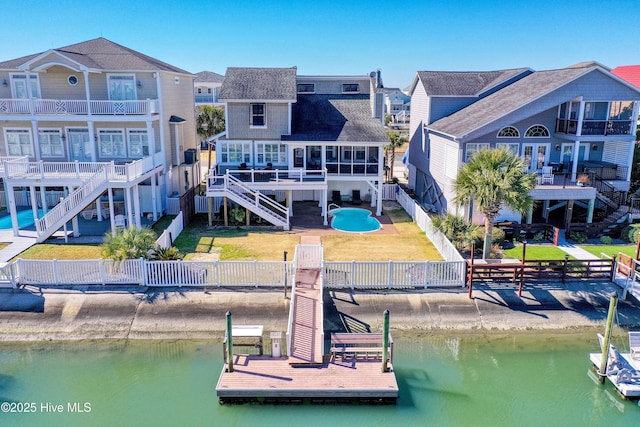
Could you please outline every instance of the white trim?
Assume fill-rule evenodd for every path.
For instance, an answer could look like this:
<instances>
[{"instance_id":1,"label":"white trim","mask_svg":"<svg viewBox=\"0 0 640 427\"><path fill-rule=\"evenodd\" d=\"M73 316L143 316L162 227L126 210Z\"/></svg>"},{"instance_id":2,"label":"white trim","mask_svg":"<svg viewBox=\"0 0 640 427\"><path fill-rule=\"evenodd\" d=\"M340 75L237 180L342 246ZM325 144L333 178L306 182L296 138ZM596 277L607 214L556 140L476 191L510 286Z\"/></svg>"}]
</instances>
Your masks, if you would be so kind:
<instances>
[{"instance_id":1,"label":"white trim","mask_svg":"<svg viewBox=\"0 0 640 427\"><path fill-rule=\"evenodd\" d=\"M29 70L31 65L32 64L41 60L45 58L49 55L56 55L72 63L78 65L76 71L81 72L79 71L89 70L89 68L74 60L53 49L50 49L37 56L17 67L18 69L25 70ZM57 62L49 62L38 67L33 70L41 69L46 66L59 65L72 69L68 64L61 63Z\"/></svg>"},{"instance_id":2,"label":"white trim","mask_svg":"<svg viewBox=\"0 0 640 427\"><path fill-rule=\"evenodd\" d=\"M107 89L108 99L112 101L119 101L112 99L112 94L110 82L111 77L119 76L120 77L132 77L134 96L131 100L137 100L137 85L136 74L132 73L107 73L106 76ZM124 99L127 100L129 99Z\"/></svg>"},{"instance_id":3,"label":"white trim","mask_svg":"<svg viewBox=\"0 0 640 427\"><path fill-rule=\"evenodd\" d=\"M295 100L287 99L225 99L219 98L219 102L224 104L233 103L238 103L242 104L251 103L263 103L280 104L289 103L289 104L297 102L297 97Z\"/></svg>"},{"instance_id":4,"label":"white trim","mask_svg":"<svg viewBox=\"0 0 640 427\"><path fill-rule=\"evenodd\" d=\"M62 136L64 135L66 141L66 134L64 133L64 129L60 128L50 127L38 127L38 144L40 148L41 157L52 158L66 158L65 149L65 145ZM42 141L40 135L42 133L49 134L53 134L57 131L60 138L60 145L62 149L62 153L59 155L50 154L45 156L42 155Z\"/></svg>"},{"instance_id":5,"label":"white trim","mask_svg":"<svg viewBox=\"0 0 640 427\"><path fill-rule=\"evenodd\" d=\"M526 131L524 133L523 137L527 139L543 139L543 138L547 139L551 137L551 134L547 126L537 123L539 124L534 124L528 127ZM547 136L527 136L527 133L533 128L538 126L541 127L545 129L547 133Z\"/></svg>"},{"instance_id":6,"label":"white trim","mask_svg":"<svg viewBox=\"0 0 640 427\"><path fill-rule=\"evenodd\" d=\"M509 139L520 138L520 133L519 129L512 125L506 125L499 129L497 133L496 134L496 138L505 139ZM517 136L500 136L500 132L507 128L511 128L513 129L517 132Z\"/></svg>"},{"instance_id":7,"label":"white trim","mask_svg":"<svg viewBox=\"0 0 640 427\"><path fill-rule=\"evenodd\" d=\"M15 133L22 134L27 133L29 137L30 143L30 149L31 153L27 155L31 157L35 157L35 151L33 135L32 128L28 127L6 127L3 129L5 145L6 152L8 156L17 155L15 154L11 154L9 150L8 139L8 133ZM16 154L21 156L27 154Z\"/></svg>"},{"instance_id":8,"label":"white trim","mask_svg":"<svg viewBox=\"0 0 640 427\"><path fill-rule=\"evenodd\" d=\"M97 150L98 158L103 159L117 159L124 158L126 159L128 154L127 145L126 133L125 128L96 128L97 144ZM112 149L112 154L108 155L103 155L101 148L101 140L100 136L103 134L115 135L119 132L122 137L122 139L124 146L124 155L113 155L113 139L111 139Z\"/></svg>"}]
</instances>

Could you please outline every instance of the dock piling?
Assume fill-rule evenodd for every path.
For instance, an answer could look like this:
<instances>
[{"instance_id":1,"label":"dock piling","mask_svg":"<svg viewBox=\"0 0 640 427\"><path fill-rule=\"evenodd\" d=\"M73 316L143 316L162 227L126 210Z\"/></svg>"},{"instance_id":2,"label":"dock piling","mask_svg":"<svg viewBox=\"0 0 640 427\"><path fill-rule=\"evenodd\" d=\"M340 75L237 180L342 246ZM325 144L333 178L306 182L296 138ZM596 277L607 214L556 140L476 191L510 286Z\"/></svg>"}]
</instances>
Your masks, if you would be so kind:
<instances>
[{"instance_id":1,"label":"dock piling","mask_svg":"<svg viewBox=\"0 0 640 427\"><path fill-rule=\"evenodd\" d=\"M599 382L603 384L607 375L607 369L609 354L610 342L612 331L613 320L616 309L618 298L617 294L611 295L605 330L600 367L598 374L599 376Z\"/></svg>"},{"instance_id":2,"label":"dock piling","mask_svg":"<svg viewBox=\"0 0 640 427\"><path fill-rule=\"evenodd\" d=\"M229 372L234 372L233 361L233 354L232 331L232 320L231 313L229 310L226 314L226 336L227 348L226 346L227 370Z\"/></svg>"},{"instance_id":3,"label":"dock piling","mask_svg":"<svg viewBox=\"0 0 640 427\"><path fill-rule=\"evenodd\" d=\"M389 342L389 321L390 313L388 309L384 310L383 334L383 341L382 368L382 372L389 372L389 365L388 360L389 356L388 352Z\"/></svg>"}]
</instances>

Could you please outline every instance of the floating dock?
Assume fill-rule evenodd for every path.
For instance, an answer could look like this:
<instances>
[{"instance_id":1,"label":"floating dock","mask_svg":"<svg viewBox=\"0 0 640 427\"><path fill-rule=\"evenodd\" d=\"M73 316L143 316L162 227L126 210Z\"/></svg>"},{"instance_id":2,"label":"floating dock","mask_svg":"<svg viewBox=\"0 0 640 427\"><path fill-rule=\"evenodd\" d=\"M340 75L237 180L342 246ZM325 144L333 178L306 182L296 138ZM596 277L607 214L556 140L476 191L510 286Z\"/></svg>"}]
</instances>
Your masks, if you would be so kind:
<instances>
[{"instance_id":1,"label":"floating dock","mask_svg":"<svg viewBox=\"0 0 640 427\"><path fill-rule=\"evenodd\" d=\"M626 399L635 399L640 398L640 360L633 359L630 353L618 353L615 349L616 355L614 358L610 357L606 377L614 386L619 394ZM602 353L590 353L590 360L598 372L602 358Z\"/></svg>"},{"instance_id":2,"label":"floating dock","mask_svg":"<svg viewBox=\"0 0 640 427\"><path fill-rule=\"evenodd\" d=\"M317 239L309 244L302 243L296 247L294 284L292 288L287 345L287 357L278 354L261 355L233 354L233 332L230 348L225 345L225 362L216 387L216 392L220 403L242 403L247 402L270 403L340 403L395 404L399 391L392 363L393 348L388 331L388 313L385 314L386 340L383 334L339 334L339 338L331 338L331 346L326 346L323 325L323 279L321 273L322 247Z\"/></svg>"}]
</instances>

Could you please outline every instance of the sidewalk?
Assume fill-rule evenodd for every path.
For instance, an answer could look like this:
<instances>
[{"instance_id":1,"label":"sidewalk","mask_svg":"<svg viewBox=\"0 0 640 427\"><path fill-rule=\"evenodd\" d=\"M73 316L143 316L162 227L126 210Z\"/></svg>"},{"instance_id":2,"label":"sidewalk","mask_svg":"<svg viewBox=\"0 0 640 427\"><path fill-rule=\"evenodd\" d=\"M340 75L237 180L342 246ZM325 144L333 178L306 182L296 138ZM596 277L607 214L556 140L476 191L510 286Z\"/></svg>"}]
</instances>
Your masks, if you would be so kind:
<instances>
[{"instance_id":1,"label":"sidewalk","mask_svg":"<svg viewBox=\"0 0 640 427\"><path fill-rule=\"evenodd\" d=\"M591 259L596 260L600 258L583 249L578 247L571 243L567 242L566 237L566 231L561 229L558 241L558 248L562 250L568 254L579 260L589 260Z\"/></svg>"},{"instance_id":2,"label":"sidewalk","mask_svg":"<svg viewBox=\"0 0 640 427\"><path fill-rule=\"evenodd\" d=\"M13 236L13 229L6 229L4 230L0 230L0 242L11 242L8 246L0 250L0 266L5 264L12 259L30 247L36 244L35 232L33 232L34 237L20 236ZM30 232L20 231L25 234Z\"/></svg>"}]
</instances>

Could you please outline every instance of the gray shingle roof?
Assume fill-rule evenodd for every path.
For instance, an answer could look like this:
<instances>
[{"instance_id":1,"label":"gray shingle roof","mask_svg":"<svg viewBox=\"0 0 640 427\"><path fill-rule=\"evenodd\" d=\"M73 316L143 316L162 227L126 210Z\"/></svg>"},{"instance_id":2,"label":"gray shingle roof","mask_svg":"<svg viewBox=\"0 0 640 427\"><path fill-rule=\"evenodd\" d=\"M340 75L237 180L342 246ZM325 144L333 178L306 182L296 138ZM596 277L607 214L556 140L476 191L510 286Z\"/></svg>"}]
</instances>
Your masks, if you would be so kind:
<instances>
[{"instance_id":1,"label":"gray shingle roof","mask_svg":"<svg viewBox=\"0 0 640 427\"><path fill-rule=\"evenodd\" d=\"M530 71L528 68L511 69L492 71L476 71L460 72L438 71L418 71L417 75L427 94L431 96L443 95L448 96L477 96L496 86L520 74Z\"/></svg>"},{"instance_id":2,"label":"gray shingle roof","mask_svg":"<svg viewBox=\"0 0 640 427\"><path fill-rule=\"evenodd\" d=\"M540 71L535 72L484 98L460 110L429 125L428 129L456 137L463 137L474 130L526 105L536 99L562 86L583 74L596 69L594 66L585 68L574 67L556 70Z\"/></svg>"},{"instance_id":3,"label":"gray shingle roof","mask_svg":"<svg viewBox=\"0 0 640 427\"><path fill-rule=\"evenodd\" d=\"M295 141L304 141L383 142L388 140L384 127L380 120L371 116L370 98L368 94L356 95L325 94L323 95L301 95L293 106L292 135L288 136L283 136L282 140Z\"/></svg>"},{"instance_id":4,"label":"gray shingle roof","mask_svg":"<svg viewBox=\"0 0 640 427\"><path fill-rule=\"evenodd\" d=\"M113 42L102 37L60 48L53 50L89 68L102 70L125 71L166 71L187 74L191 74L184 70ZM0 62L0 69L14 69L45 52L35 54L11 60Z\"/></svg>"},{"instance_id":5,"label":"gray shingle roof","mask_svg":"<svg viewBox=\"0 0 640 427\"><path fill-rule=\"evenodd\" d=\"M206 71L202 71L197 73L196 74L195 83L201 82L204 83L223 83L225 76L223 76L214 72Z\"/></svg>"},{"instance_id":6,"label":"gray shingle roof","mask_svg":"<svg viewBox=\"0 0 640 427\"><path fill-rule=\"evenodd\" d=\"M220 100L270 100L295 101L297 92L296 79L297 68L243 68L231 67L226 70L225 78L220 93Z\"/></svg>"}]
</instances>

